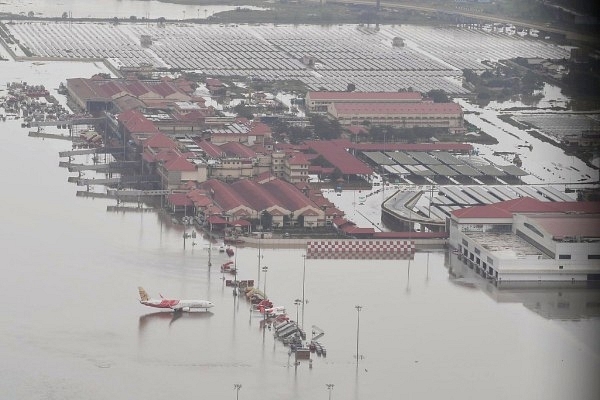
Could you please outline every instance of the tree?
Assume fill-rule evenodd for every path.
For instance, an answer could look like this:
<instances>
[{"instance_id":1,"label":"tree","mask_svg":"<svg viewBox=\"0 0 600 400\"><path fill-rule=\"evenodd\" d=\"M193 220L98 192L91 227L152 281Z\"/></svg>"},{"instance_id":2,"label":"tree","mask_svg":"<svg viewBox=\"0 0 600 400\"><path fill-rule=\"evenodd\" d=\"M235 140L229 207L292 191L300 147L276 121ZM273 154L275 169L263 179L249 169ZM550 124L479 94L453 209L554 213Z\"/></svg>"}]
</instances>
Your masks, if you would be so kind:
<instances>
[{"instance_id":1,"label":"tree","mask_svg":"<svg viewBox=\"0 0 600 400\"><path fill-rule=\"evenodd\" d=\"M66 11L62 13L62 19L67 19L68 17L68 11L67 13Z\"/></svg>"},{"instance_id":2,"label":"tree","mask_svg":"<svg viewBox=\"0 0 600 400\"><path fill-rule=\"evenodd\" d=\"M444 90L436 89L435 89L428 92L427 95L429 98L433 99L434 103L445 103L450 102L450 100L448 96Z\"/></svg>"},{"instance_id":3,"label":"tree","mask_svg":"<svg viewBox=\"0 0 600 400\"><path fill-rule=\"evenodd\" d=\"M538 76L538 75L531 71L527 71L521 82L524 91L530 93L537 89L541 89L543 86L543 82Z\"/></svg>"},{"instance_id":4,"label":"tree","mask_svg":"<svg viewBox=\"0 0 600 400\"><path fill-rule=\"evenodd\" d=\"M244 103L240 103L234 107L234 110L239 117L243 117L249 119L253 119L254 117L253 113L252 112L252 108L248 106Z\"/></svg>"},{"instance_id":5,"label":"tree","mask_svg":"<svg viewBox=\"0 0 600 400\"><path fill-rule=\"evenodd\" d=\"M321 139L327 140L330 139L335 139L340 137L342 132L341 126L337 120L331 120L323 116L319 115L312 115L311 122L314 127L314 131L315 135Z\"/></svg>"}]
</instances>

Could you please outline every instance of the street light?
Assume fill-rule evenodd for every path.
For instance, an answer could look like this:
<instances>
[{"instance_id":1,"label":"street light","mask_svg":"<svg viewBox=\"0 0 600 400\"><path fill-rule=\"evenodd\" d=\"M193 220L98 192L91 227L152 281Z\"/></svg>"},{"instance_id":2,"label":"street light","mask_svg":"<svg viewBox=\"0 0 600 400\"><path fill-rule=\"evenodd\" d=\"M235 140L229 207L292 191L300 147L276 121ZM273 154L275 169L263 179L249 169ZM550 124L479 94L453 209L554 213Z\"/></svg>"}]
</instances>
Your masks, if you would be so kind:
<instances>
[{"instance_id":1,"label":"street light","mask_svg":"<svg viewBox=\"0 0 600 400\"><path fill-rule=\"evenodd\" d=\"M266 299L267 297L266 293L267 281L267 275L268 267L263 265L262 270L264 274L264 288L263 292L265 296Z\"/></svg>"},{"instance_id":2,"label":"street light","mask_svg":"<svg viewBox=\"0 0 600 400\"><path fill-rule=\"evenodd\" d=\"M359 305L356 305L355 308L357 311L357 330L356 349L356 355L357 365L359 362L359 339L360 319L360 313L363 307Z\"/></svg>"},{"instance_id":3,"label":"street light","mask_svg":"<svg viewBox=\"0 0 600 400\"><path fill-rule=\"evenodd\" d=\"M332 398L332 393L334 386L335 385L331 383L327 383L329 384L326 384L327 389L329 392L329 400L333 399Z\"/></svg>"},{"instance_id":4,"label":"street light","mask_svg":"<svg viewBox=\"0 0 600 400\"><path fill-rule=\"evenodd\" d=\"M298 307L302 302L303 301L299 299L295 299L294 304L295 304L297 309L296 316L296 322L298 322Z\"/></svg>"},{"instance_id":5,"label":"street light","mask_svg":"<svg viewBox=\"0 0 600 400\"><path fill-rule=\"evenodd\" d=\"M262 230L259 232L258 243L258 256L257 281L257 288L260 288L261 268L261 260L263 256L261 254L261 248Z\"/></svg>"},{"instance_id":6,"label":"street light","mask_svg":"<svg viewBox=\"0 0 600 400\"><path fill-rule=\"evenodd\" d=\"M240 399L239 398L239 390L241 389L242 385L243 384L234 384L234 390L236 390L236 400Z\"/></svg>"},{"instance_id":7,"label":"street light","mask_svg":"<svg viewBox=\"0 0 600 400\"><path fill-rule=\"evenodd\" d=\"M306 259L307 255L303 253L302 258L303 256L303 269L302 288L302 318L301 329L303 330L304 319L304 315L305 295L305 277L306 263Z\"/></svg>"}]
</instances>

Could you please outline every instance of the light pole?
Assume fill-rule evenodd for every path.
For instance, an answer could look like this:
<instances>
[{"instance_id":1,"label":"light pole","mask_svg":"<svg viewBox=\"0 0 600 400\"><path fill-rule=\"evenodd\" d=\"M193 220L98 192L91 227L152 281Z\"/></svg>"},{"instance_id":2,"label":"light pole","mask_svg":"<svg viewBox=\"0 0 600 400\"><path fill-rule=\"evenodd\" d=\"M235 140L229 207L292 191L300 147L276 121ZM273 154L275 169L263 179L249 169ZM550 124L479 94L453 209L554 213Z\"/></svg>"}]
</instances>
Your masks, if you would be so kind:
<instances>
[{"instance_id":1,"label":"light pole","mask_svg":"<svg viewBox=\"0 0 600 400\"><path fill-rule=\"evenodd\" d=\"M295 299L294 304L295 304L297 309L296 316L296 322L298 322L298 307L302 302L303 301L299 299Z\"/></svg>"},{"instance_id":2,"label":"light pole","mask_svg":"<svg viewBox=\"0 0 600 400\"><path fill-rule=\"evenodd\" d=\"M334 386L335 385L331 383L327 383L329 384L326 384L327 389L329 392L329 400L333 399L332 398L332 393Z\"/></svg>"},{"instance_id":3,"label":"light pole","mask_svg":"<svg viewBox=\"0 0 600 400\"><path fill-rule=\"evenodd\" d=\"M357 311L357 330L356 349L356 357L357 365L359 362L359 340L360 320L360 313L363 307L360 305L356 305L355 308Z\"/></svg>"},{"instance_id":4,"label":"light pole","mask_svg":"<svg viewBox=\"0 0 600 400\"><path fill-rule=\"evenodd\" d=\"M259 231L258 252L258 270L257 275L258 273L257 280L257 288L260 288L261 267L261 257L262 259L261 253L261 249L262 229L260 233Z\"/></svg>"},{"instance_id":5,"label":"light pole","mask_svg":"<svg viewBox=\"0 0 600 400\"><path fill-rule=\"evenodd\" d=\"M242 385L243 384L236 384L238 383L234 384L234 390L236 390L236 400L240 399L239 398L239 390L241 389Z\"/></svg>"},{"instance_id":6,"label":"light pole","mask_svg":"<svg viewBox=\"0 0 600 400\"><path fill-rule=\"evenodd\" d=\"M263 274L264 272L264 288L263 292L265 296L266 299L267 297L266 291L267 283L267 274L268 268L267 266L263 266L262 269Z\"/></svg>"},{"instance_id":7,"label":"light pole","mask_svg":"<svg viewBox=\"0 0 600 400\"><path fill-rule=\"evenodd\" d=\"M301 329L303 329L304 319L304 315L305 295L305 277L306 263L306 259L307 255L303 253L302 258L303 256L303 268L302 287L302 318Z\"/></svg>"}]
</instances>

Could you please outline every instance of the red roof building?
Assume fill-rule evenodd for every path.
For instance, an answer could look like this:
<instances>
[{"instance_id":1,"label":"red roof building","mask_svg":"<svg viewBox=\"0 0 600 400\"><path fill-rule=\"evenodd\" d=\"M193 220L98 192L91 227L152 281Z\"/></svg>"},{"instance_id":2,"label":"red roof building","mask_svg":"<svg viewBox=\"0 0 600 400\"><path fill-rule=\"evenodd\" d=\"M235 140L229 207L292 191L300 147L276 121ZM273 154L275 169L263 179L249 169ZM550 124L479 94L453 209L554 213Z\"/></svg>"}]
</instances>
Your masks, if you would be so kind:
<instances>
[{"instance_id":1,"label":"red roof building","mask_svg":"<svg viewBox=\"0 0 600 400\"><path fill-rule=\"evenodd\" d=\"M332 140L330 141L310 141L306 143L310 149L312 151L320 155L344 175L360 175L367 176L373 174L373 170L367 165L349 153L346 149L350 147L350 142L346 140Z\"/></svg>"},{"instance_id":2,"label":"red roof building","mask_svg":"<svg viewBox=\"0 0 600 400\"><path fill-rule=\"evenodd\" d=\"M546 202L531 198L524 197L488 205L465 208L451 212L450 231L450 245L456 249L465 263L478 270L498 284L508 281L583 281L600 279L600 202Z\"/></svg>"},{"instance_id":3,"label":"red roof building","mask_svg":"<svg viewBox=\"0 0 600 400\"><path fill-rule=\"evenodd\" d=\"M352 92L330 91L309 91L306 96L305 101L307 107L310 111L317 112L322 112L327 111L328 106L334 103L342 104L347 103L366 103L418 103L422 101L422 95L418 92Z\"/></svg>"},{"instance_id":4,"label":"red roof building","mask_svg":"<svg viewBox=\"0 0 600 400\"><path fill-rule=\"evenodd\" d=\"M329 105L327 112L343 126L361 125L366 121L372 124L393 126L403 128L423 127L446 128L453 130L464 129L463 114L460 105L454 102L444 103L343 103L336 103Z\"/></svg>"}]
</instances>

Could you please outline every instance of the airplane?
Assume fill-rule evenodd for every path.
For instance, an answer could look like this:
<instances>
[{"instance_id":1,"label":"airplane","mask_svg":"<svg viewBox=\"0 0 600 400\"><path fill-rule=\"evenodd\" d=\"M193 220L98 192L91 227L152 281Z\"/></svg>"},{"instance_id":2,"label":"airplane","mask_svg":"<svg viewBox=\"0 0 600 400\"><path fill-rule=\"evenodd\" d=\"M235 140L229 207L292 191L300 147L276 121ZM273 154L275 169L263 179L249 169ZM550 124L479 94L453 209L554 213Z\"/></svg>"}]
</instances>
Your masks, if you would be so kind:
<instances>
[{"instance_id":1,"label":"airplane","mask_svg":"<svg viewBox=\"0 0 600 400\"><path fill-rule=\"evenodd\" d=\"M142 286L138 287L140 298L140 303L149 307L162 308L167 308L177 312L185 311L200 310L209 311L207 310L215 305L211 302L206 300L190 300L168 299L160 295L160 299L152 299Z\"/></svg>"}]
</instances>

